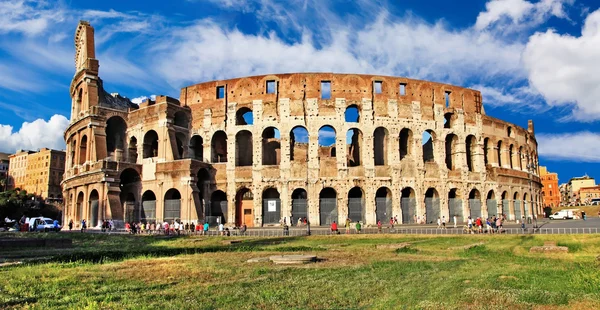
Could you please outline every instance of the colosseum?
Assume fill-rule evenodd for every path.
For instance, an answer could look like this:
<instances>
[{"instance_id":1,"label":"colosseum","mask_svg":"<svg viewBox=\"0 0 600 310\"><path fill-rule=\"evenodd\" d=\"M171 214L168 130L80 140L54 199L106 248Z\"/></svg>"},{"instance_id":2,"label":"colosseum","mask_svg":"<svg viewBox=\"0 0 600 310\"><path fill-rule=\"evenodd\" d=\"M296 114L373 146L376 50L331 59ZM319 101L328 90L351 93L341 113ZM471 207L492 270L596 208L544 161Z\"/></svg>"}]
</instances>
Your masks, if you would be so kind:
<instances>
[{"instance_id":1,"label":"colosseum","mask_svg":"<svg viewBox=\"0 0 600 310\"><path fill-rule=\"evenodd\" d=\"M305 217L314 225L327 225L333 221L344 222L347 218L370 225L396 217L403 224L437 221L438 217L465 219L503 214L510 220L535 217L541 210L541 185L538 173L537 145L532 120L526 129L486 115L480 91L444 84L398 77L356 74L312 73L275 74L206 82L181 88L179 100L163 95L136 105L127 98L107 93L99 76L99 61L95 58L94 29L82 20L75 33L76 72L71 84L72 108L70 123L64 135L67 146L67 159L63 190L66 199L65 221L85 219L94 227L104 219L113 219L119 226L125 221L144 221L223 222L227 225L255 227L275 225Z\"/></svg>"}]
</instances>

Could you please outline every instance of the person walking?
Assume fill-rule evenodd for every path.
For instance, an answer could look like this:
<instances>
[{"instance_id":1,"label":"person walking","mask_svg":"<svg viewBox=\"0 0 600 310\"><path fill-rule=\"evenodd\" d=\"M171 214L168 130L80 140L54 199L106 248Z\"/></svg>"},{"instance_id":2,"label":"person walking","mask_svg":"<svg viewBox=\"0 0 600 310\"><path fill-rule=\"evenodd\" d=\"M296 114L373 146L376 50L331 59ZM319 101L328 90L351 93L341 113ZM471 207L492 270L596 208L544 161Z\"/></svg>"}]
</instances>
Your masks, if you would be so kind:
<instances>
[{"instance_id":1,"label":"person walking","mask_svg":"<svg viewBox=\"0 0 600 310\"><path fill-rule=\"evenodd\" d=\"M338 230L338 227L336 221L333 221L331 224L331 232L334 234L336 234Z\"/></svg>"},{"instance_id":2,"label":"person walking","mask_svg":"<svg viewBox=\"0 0 600 310\"><path fill-rule=\"evenodd\" d=\"M441 229L441 219L442 218L438 217L437 222L437 229Z\"/></svg>"},{"instance_id":3,"label":"person walking","mask_svg":"<svg viewBox=\"0 0 600 310\"><path fill-rule=\"evenodd\" d=\"M359 220L356 224L355 228L356 228L358 234L360 234L361 229L361 225Z\"/></svg>"},{"instance_id":4,"label":"person walking","mask_svg":"<svg viewBox=\"0 0 600 310\"><path fill-rule=\"evenodd\" d=\"M83 219L81 223L81 232L85 232L87 228L87 224L85 219Z\"/></svg>"},{"instance_id":5,"label":"person walking","mask_svg":"<svg viewBox=\"0 0 600 310\"><path fill-rule=\"evenodd\" d=\"M446 220L444 215L442 218L442 229L446 229Z\"/></svg>"},{"instance_id":6,"label":"person walking","mask_svg":"<svg viewBox=\"0 0 600 310\"><path fill-rule=\"evenodd\" d=\"M71 231L73 227L73 222L72 218L69 222L68 227L69 227L69 231Z\"/></svg>"},{"instance_id":7,"label":"person walking","mask_svg":"<svg viewBox=\"0 0 600 310\"><path fill-rule=\"evenodd\" d=\"M392 217L390 217L390 229L393 229L394 227L394 218Z\"/></svg>"},{"instance_id":8,"label":"person walking","mask_svg":"<svg viewBox=\"0 0 600 310\"><path fill-rule=\"evenodd\" d=\"M455 214L453 217L453 220L454 228L457 228L457 218Z\"/></svg>"},{"instance_id":9,"label":"person walking","mask_svg":"<svg viewBox=\"0 0 600 310\"><path fill-rule=\"evenodd\" d=\"M310 236L311 234L310 223L308 219L306 217L305 219L305 223L307 231L307 236Z\"/></svg>"},{"instance_id":10,"label":"person walking","mask_svg":"<svg viewBox=\"0 0 600 310\"><path fill-rule=\"evenodd\" d=\"M350 232L350 226L351 220L348 218L347 217L345 224L346 234L349 234Z\"/></svg>"},{"instance_id":11,"label":"person walking","mask_svg":"<svg viewBox=\"0 0 600 310\"><path fill-rule=\"evenodd\" d=\"M207 235L209 230L209 223L207 222L205 222L203 226L203 235Z\"/></svg>"},{"instance_id":12,"label":"person walking","mask_svg":"<svg viewBox=\"0 0 600 310\"><path fill-rule=\"evenodd\" d=\"M378 228L378 233L381 233L382 231L382 227L381 220L378 220L377 224Z\"/></svg>"}]
</instances>

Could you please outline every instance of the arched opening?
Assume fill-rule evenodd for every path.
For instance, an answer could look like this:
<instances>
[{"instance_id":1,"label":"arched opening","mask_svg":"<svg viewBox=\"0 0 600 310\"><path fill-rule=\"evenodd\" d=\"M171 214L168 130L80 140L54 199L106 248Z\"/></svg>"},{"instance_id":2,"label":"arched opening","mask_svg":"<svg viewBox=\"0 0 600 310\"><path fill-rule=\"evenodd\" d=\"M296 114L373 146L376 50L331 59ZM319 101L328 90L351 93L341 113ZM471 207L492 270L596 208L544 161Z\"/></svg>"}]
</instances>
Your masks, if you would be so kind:
<instances>
[{"instance_id":1,"label":"arched opening","mask_svg":"<svg viewBox=\"0 0 600 310\"><path fill-rule=\"evenodd\" d=\"M76 162L76 149L77 151L76 141L74 138L71 144L71 148L70 161L71 166L74 166L79 163Z\"/></svg>"},{"instance_id":2,"label":"arched opening","mask_svg":"<svg viewBox=\"0 0 600 310\"><path fill-rule=\"evenodd\" d=\"M440 204L438 191L433 188L429 188L425 194L425 201L426 213L425 215L426 223L436 223L438 218L440 217Z\"/></svg>"},{"instance_id":3,"label":"arched opening","mask_svg":"<svg viewBox=\"0 0 600 310\"><path fill-rule=\"evenodd\" d=\"M262 195L263 207L263 224L275 224L279 223L282 217L281 214L281 206L280 195L276 188L268 188L263 191Z\"/></svg>"},{"instance_id":4,"label":"arched opening","mask_svg":"<svg viewBox=\"0 0 600 310\"><path fill-rule=\"evenodd\" d=\"M475 163L474 156L476 152L476 147L477 143L474 135L468 135L465 142L466 154L467 166L469 171L475 171Z\"/></svg>"},{"instance_id":5,"label":"arched opening","mask_svg":"<svg viewBox=\"0 0 600 310\"><path fill-rule=\"evenodd\" d=\"M76 222L80 223L82 221L83 217L83 208L84 198L84 194L83 192L79 192L76 203L76 213L75 211Z\"/></svg>"},{"instance_id":6,"label":"arched opening","mask_svg":"<svg viewBox=\"0 0 600 310\"><path fill-rule=\"evenodd\" d=\"M99 225L99 196L98 191L94 189L90 194L89 199L89 206L90 218L89 227L94 227Z\"/></svg>"},{"instance_id":7,"label":"arched opening","mask_svg":"<svg viewBox=\"0 0 600 310\"><path fill-rule=\"evenodd\" d=\"M445 113L444 116L444 128L448 129L453 127L452 120L453 113Z\"/></svg>"},{"instance_id":8,"label":"arched opening","mask_svg":"<svg viewBox=\"0 0 600 310\"><path fill-rule=\"evenodd\" d=\"M457 224L458 223L462 223L464 220L462 201L461 197L459 196L458 189L456 188L452 188L448 193L449 215L449 221L455 217L456 217Z\"/></svg>"},{"instance_id":9,"label":"arched opening","mask_svg":"<svg viewBox=\"0 0 600 310\"><path fill-rule=\"evenodd\" d=\"M345 121L348 122L359 122L360 118L360 115L359 110L357 105L351 105L347 107L345 111Z\"/></svg>"},{"instance_id":10,"label":"arched opening","mask_svg":"<svg viewBox=\"0 0 600 310\"><path fill-rule=\"evenodd\" d=\"M387 154L388 150L388 130L382 127L378 127L374 132L373 140L374 156L374 160L375 166L382 166L388 164Z\"/></svg>"},{"instance_id":11,"label":"arched opening","mask_svg":"<svg viewBox=\"0 0 600 310\"><path fill-rule=\"evenodd\" d=\"M337 222L338 218L337 201L337 193L331 186L326 188L322 189L319 195L319 199L320 225L330 225L333 221Z\"/></svg>"},{"instance_id":12,"label":"arched opening","mask_svg":"<svg viewBox=\"0 0 600 310\"><path fill-rule=\"evenodd\" d=\"M176 152L177 152L174 157L178 159L183 159L185 154L185 148L184 141L187 141L186 136L182 133L178 132L177 134L176 132L176 145L177 149Z\"/></svg>"},{"instance_id":13,"label":"arched opening","mask_svg":"<svg viewBox=\"0 0 600 310\"><path fill-rule=\"evenodd\" d=\"M138 158L137 144L137 140L135 137L131 137L128 148L128 162L132 163L136 163Z\"/></svg>"},{"instance_id":14,"label":"arched opening","mask_svg":"<svg viewBox=\"0 0 600 310\"><path fill-rule=\"evenodd\" d=\"M253 193L249 189L245 188L240 188L236 194L236 226L240 226L244 224L248 227L254 227L254 220L253 199L254 201Z\"/></svg>"},{"instance_id":15,"label":"arched opening","mask_svg":"<svg viewBox=\"0 0 600 310\"><path fill-rule=\"evenodd\" d=\"M512 137L512 128L513 127L509 126L507 128L507 135L508 137Z\"/></svg>"},{"instance_id":16,"label":"arched opening","mask_svg":"<svg viewBox=\"0 0 600 310\"><path fill-rule=\"evenodd\" d=\"M76 103L74 106L74 112L72 118L73 119L79 118L78 117L80 112L84 111L83 100L83 89L80 88L77 96Z\"/></svg>"},{"instance_id":17,"label":"arched opening","mask_svg":"<svg viewBox=\"0 0 600 310\"><path fill-rule=\"evenodd\" d=\"M125 145L127 137L126 134L127 129L127 125L124 119L118 116L113 116L107 120L105 132L106 138L107 156L117 161L121 161L125 150Z\"/></svg>"},{"instance_id":18,"label":"arched opening","mask_svg":"<svg viewBox=\"0 0 600 310\"><path fill-rule=\"evenodd\" d=\"M247 130L242 130L236 134L236 166L253 166L253 140L252 142L253 137L251 132Z\"/></svg>"},{"instance_id":19,"label":"arched opening","mask_svg":"<svg viewBox=\"0 0 600 310\"><path fill-rule=\"evenodd\" d=\"M353 187L348 193L348 218L353 222L364 221L365 210L364 205L364 195L363 190L359 187Z\"/></svg>"},{"instance_id":20,"label":"arched opening","mask_svg":"<svg viewBox=\"0 0 600 310\"><path fill-rule=\"evenodd\" d=\"M153 191L148 190L143 193L142 198L142 204L141 213L140 217L142 222L151 223L156 221L156 196ZM133 194L132 193L130 198L133 198ZM132 202L135 202L134 198L133 200Z\"/></svg>"},{"instance_id":21,"label":"arched opening","mask_svg":"<svg viewBox=\"0 0 600 310\"><path fill-rule=\"evenodd\" d=\"M525 218L526 219L530 217L532 213L530 207L531 209L531 201L528 201L528 195L529 194L525 193L523 195L522 205L523 203L523 215Z\"/></svg>"},{"instance_id":22,"label":"arched opening","mask_svg":"<svg viewBox=\"0 0 600 310\"><path fill-rule=\"evenodd\" d=\"M81 139L80 145L79 158L79 163L77 163L81 165L84 164L87 160L87 146L88 140L86 135L84 135Z\"/></svg>"},{"instance_id":23,"label":"arched opening","mask_svg":"<svg viewBox=\"0 0 600 310\"><path fill-rule=\"evenodd\" d=\"M501 213L505 215L506 213L510 214L510 203L507 191L504 191L501 196L502 202L502 211Z\"/></svg>"},{"instance_id":24,"label":"arched opening","mask_svg":"<svg viewBox=\"0 0 600 310\"><path fill-rule=\"evenodd\" d=\"M347 161L347 165L350 167L354 167L362 165L361 155L363 140L363 136L361 131L357 128L352 128L347 131L346 139L347 147L347 152L348 156Z\"/></svg>"},{"instance_id":25,"label":"arched opening","mask_svg":"<svg viewBox=\"0 0 600 310\"><path fill-rule=\"evenodd\" d=\"M236 125L253 125L253 114L251 109L247 107L243 107L239 109L238 109L236 113Z\"/></svg>"},{"instance_id":26,"label":"arched opening","mask_svg":"<svg viewBox=\"0 0 600 310\"><path fill-rule=\"evenodd\" d=\"M227 206L228 206L226 194L220 190L216 190L211 194L210 199L210 205L207 209L207 213L206 220L210 225L217 225L221 223L227 223Z\"/></svg>"},{"instance_id":27,"label":"arched opening","mask_svg":"<svg viewBox=\"0 0 600 310\"><path fill-rule=\"evenodd\" d=\"M188 128L189 124L188 118L185 112L181 111L179 111L174 114L173 124L176 126L182 127L184 128Z\"/></svg>"},{"instance_id":28,"label":"arched opening","mask_svg":"<svg viewBox=\"0 0 600 310\"><path fill-rule=\"evenodd\" d=\"M267 127L262 134L262 165L279 165L281 156L280 133L278 129L274 127Z\"/></svg>"},{"instance_id":29,"label":"arched opening","mask_svg":"<svg viewBox=\"0 0 600 310\"><path fill-rule=\"evenodd\" d=\"M514 215L514 219L520 221L522 220L522 212L521 205L520 196L518 192L515 192L513 196L513 205Z\"/></svg>"},{"instance_id":30,"label":"arched opening","mask_svg":"<svg viewBox=\"0 0 600 310\"><path fill-rule=\"evenodd\" d=\"M332 150L336 147L336 132L334 128L328 125L327 125L320 128L318 132L319 157L322 160L333 157L334 159L336 155ZM335 161L331 162L335 164Z\"/></svg>"},{"instance_id":31,"label":"arched opening","mask_svg":"<svg viewBox=\"0 0 600 310\"><path fill-rule=\"evenodd\" d=\"M407 128L403 128L400 132L399 142L399 146L400 160L401 160L408 156L412 154L412 149L413 141L412 143L413 135L411 130Z\"/></svg>"},{"instance_id":32,"label":"arched opening","mask_svg":"<svg viewBox=\"0 0 600 310\"><path fill-rule=\"evenodd\" d=\"M469 199L470 215L472 219L475 219L479 217L482 217L481 202L481 197L480 192L476 189L472 189L469 194Z\"/></svg>"},{"instance_id":33,"label":"arched opening","mask_svg":"<svg viewBox=\"0 0 600 310\"><path fill-rule=\"evenodd\" d=\"M484 164L487 166L489 162L488 156L489 152L490 145L489 140L489 138L485 138L484 140L484 144L483 148L484 152Z\"/></svg>"},{"instance_id":34,"label":"arched opening","mask_svg":"<svg viewBox=\"0 0 600 310\"><path fill-rule=\"evenodd\" d=\"M514 167L513 161L514 151L514 145L512 144L510 144L509 149L509 158L510 168L513 169Z\"/></svg>"},{"instance_id":35,"label":"arched opening","mask_svg":"<svg viewBox=\"0 0 600 310\"><path fill-rule=\"evenodd\" d=\"M200 169L199 169L196 176L197 184L196 184L199 191L199 197L203 206L206 206L205 200L209 198L204 196L209 192L211 183L210 175L207 169L203 168L202 168Z\"/></svg>"},{"instance_id":36,"label":"arched opening","mask_svg":"<svg viewBox=\"0 0 600 310\"><path fill-rule=\"evenodd\" d=\"M181 216L181 197L180 193L177 189L171 188L165 193L164 200L164 220L169 223L173 223L176 219L177 221Z\"/></svg>"},{"instance_id":37,"label":"arched opening","mask_svg":"<svg viewBox=\"0 0 600 310\"><path fill-rule=\"evenodd\" d=\"M447 169L451 170L455 170L458 163L458 159L457 161L458 155L457 149L458 137L454 134L449 134L446 136L445 143L445 160L447 168Z\"/></svg>"},{"instance_id":38,"label":"arched opening","mask_svg":"<svg viewBox=\"0 0 600 310\"><path fill-rule=\"evenodd\" d=\"M158 155L158 134L153 130L149 130L144 136L143 154L143 158L148 158L157 157Z\"/></svg>"},{"instance_id":39,"label":"arched opening","mask_svg":"<svg viewBox=\"0 0 600 310\"><path fill-rule=\"evenodd\" d=\"M295 126L290 132L290 161L294 161L298 162L303 163L308 161L308 133L307 129L301 126Z\"/></svg>"},{"instance_id":40,"label":"arched opening","mask_svg":"<svg viewBox=\"0 0 600 310\"><path fill-rule=\"evenodd\" d=\"M423 133L422 137L422 141L423 159L424 162L433 162L435 161L434 152L434 147L435 133L431 130L427 130Z\"/></svg>"},{"instance_id":41,"label":"arched opening","mask_svg":"<svg viewBox=\"0 0 600 310\"><path fill-rule=\"evenodd\" d=\"M223 163L227 162L227 134L223 131L218 131L214 133L211 142L211 161L214 163Z\"/></svg>"},{"instance_id":42,"label":"arched opening","mask_svg":"<svg viewBox=\"0 0 600 310\"><path fill-rule=\"evenodd\" d=\"M376 192L375 202L376 210L376 222L382 221L382 224L389 222L389 219L393 217L392 200L392 194L388 187L380 187Z\"/></svg>"},{"instance_id":43,"label":"arched opening","mask_svg":"<svg viewBox=\"0 0 600 310\"><path fill-rule=\"evenodd\" d=\"M498 215L497 204L495 194L493 190L490 190L487 195L486 204L488 213L487 214L488 218L490 218L494 217Z\"/></svg>"},{"instance_id":44,"label":"arched opening","mask_svg":"<svg viewBox=\"0 0 600 310\"><path fill-rule=\"evenodd\" d=\"M416 208L416 197L415 192L412 188L409 187L402 189L401 194L402 224L417 223Z\"/></svg>"},{"instance_id":45,"label":"arched opening","mask_svg":"<svg viewBox=\"0 0 600 310\"><path fill-rule=\"evenodd\" d=\"M301 219L308 217L307 198L307 191L301 188L298 188L293 191L291 196L292 200L292 219L290 219L291 224L294 225L294 220Z\"/></svg>"},{"instance_id":46,"label":"arched opening","mask_svg":"<svg viewBox=\"0 0 600 310\"><path fill-rule=\"evenodd\" d=\"M191 157L194 159L203 161L203 139L202 137L198 135L194 135L190 141L190 145Z\"/></svg>"},{"instance_id":47,"label":"arched opening","mask_svg":"<svg viewBox=\"0 0 600 310\"><path fill-rule=\"evenodd\" d=\"M502 167L503 160L502 159L502 155L503 151L502 146L502 141L498 141L497 146L497 157L498 167Z\"/></svg>"},{"instance_id":48,"label":"arched opening","mask_svg":"<svg viewBox=\"0 0 600 310\"><path fill-rule=\"evenodd\" d=\"M519 149L517 157L518 158L519 168L521 170L523 170L524 165L523 164L523 146L520 146Z\"/></svg>"},{"instance_id":49,"label":"arched opening","mask_svg":"<svg viewBox=\"0 0 600 310\"><path fill-rule=\"evenodd\" d=\"M136 201L136 193L141 192L142 188L141 182L141 178L138 172L132 168L128 168L123 170L120 174L119 179L119 186L121 190L120 197L121 204L125 213L125 220L128 222L136 222L140 220L140 208ZM115 217L115 214L112 216Z\"/></svg>"}]
</instances>

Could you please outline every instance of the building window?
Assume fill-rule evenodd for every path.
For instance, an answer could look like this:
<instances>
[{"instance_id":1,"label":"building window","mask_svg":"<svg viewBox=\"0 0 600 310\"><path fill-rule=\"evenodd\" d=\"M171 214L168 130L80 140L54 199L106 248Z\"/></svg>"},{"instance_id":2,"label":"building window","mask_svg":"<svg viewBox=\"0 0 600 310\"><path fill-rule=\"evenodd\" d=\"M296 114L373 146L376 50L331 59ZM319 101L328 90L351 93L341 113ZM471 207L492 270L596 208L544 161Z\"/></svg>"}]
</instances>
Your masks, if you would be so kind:
<instances>
[{"instance_id":1,"label":"building window","mask_svg":"<svg viewBox=\"0 0 600 310\"><path fill-rule=\"evenodd\" d=\"M407 95L406 94L406 84L402 83L401 82L399 91L401 96Z\"/></svg>"},{"instance_id":2,"label":"building window","mask_svg":"<svg viewBox=\"0 0 600 310\"><path fill-rule=\"evenodd\" d=\"M330 99L331 97L331 82L329 81L321 81L321 99Z\"/></svg>"},{"instance_id":3,"label":"building window","mask_svg":"<svg viewBox=\"0 0 600 310\"><path fill-rule=\"evenodd\" d=\"M374 93L377 94L381 94L382 92L382 81L375 81L374 84Z\"/></svg>"},{"instance_id":4,"label":"building window","mask_svg":"<svg viewBox=\"0 0 600 310\"><path fill-rule=\"evenodd\" d=\"M225 91L225 87L223 86L217 86L216 91L216 98L219 99L225 98L224 97Z\"/></svg>"},{"instance_id":5,"label":"building window","mask_svg":"<svg viewBox=\"0 0 600 310\"><path fill-rule=\"evenodd\" d=\"M266 82L267 94L275 94L276 92L276 81L272 80L270 80Z\"/></svg>"}]
</instances>

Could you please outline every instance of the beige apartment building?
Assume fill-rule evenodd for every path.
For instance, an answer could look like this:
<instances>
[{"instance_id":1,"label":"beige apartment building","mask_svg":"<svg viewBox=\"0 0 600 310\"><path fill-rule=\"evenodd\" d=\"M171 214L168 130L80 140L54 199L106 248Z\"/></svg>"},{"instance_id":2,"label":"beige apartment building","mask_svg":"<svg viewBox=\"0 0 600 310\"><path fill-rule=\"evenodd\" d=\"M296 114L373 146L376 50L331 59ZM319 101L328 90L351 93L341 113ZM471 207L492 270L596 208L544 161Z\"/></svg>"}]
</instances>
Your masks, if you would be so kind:
<instances>
[{"instance_id":1,"label":"beige apartment building","mask_svg":"<svg viewBox=\"0 0 600 310\"><path fill-rule=\"evenodd\" d=\"M9 178L11 182L11 188L20 188L25 190L29 193L33 193L44 198L62 198L62 192L60 183L64 172L65 162L65 152L44 148L37 152L29 151L20 151L10 156L9 171Z\"/></svg>"}]
</instances>

